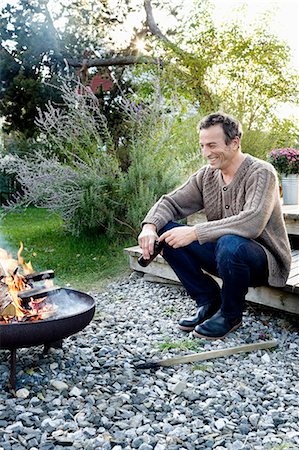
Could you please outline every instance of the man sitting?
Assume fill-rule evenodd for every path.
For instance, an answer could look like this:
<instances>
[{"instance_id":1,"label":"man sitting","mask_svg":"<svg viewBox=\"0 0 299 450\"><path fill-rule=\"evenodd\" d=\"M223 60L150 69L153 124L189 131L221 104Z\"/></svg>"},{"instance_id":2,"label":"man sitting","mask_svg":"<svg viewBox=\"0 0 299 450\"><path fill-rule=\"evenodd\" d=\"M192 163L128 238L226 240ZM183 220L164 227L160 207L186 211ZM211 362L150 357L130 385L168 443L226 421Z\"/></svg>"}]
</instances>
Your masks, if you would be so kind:
<instances>
[{"instance_id":1,"label":"man sitting","mask_svg":"<svg viewBox=\"0 0 299 450\"><path fill-rule=\"evenodd\" d=\"M153 252L155 240L163 241L163 256L172 268L189 294L196 301L197 309L195 316L183 318L179 321L179 329L193 332L194 336L212 339L222 338L239 327L242 322L242 315L249 286L269 285L279 287L285 286L289 273L291 262L291 252L280 203L278 182L275 170L271 164L242 152L241 147L242 128L238 121L226 114L220 113L213 113L204 118L199 124L200 146L208 164L198 170L181 186L169 194L162 196L146 215L138 241L145 259L149 259ZM174 222L204 208L208 222L189 226L182 225ZM221 289L215 280L206 272L220 277L223 283Z\"/></svg>"}]
</instances>

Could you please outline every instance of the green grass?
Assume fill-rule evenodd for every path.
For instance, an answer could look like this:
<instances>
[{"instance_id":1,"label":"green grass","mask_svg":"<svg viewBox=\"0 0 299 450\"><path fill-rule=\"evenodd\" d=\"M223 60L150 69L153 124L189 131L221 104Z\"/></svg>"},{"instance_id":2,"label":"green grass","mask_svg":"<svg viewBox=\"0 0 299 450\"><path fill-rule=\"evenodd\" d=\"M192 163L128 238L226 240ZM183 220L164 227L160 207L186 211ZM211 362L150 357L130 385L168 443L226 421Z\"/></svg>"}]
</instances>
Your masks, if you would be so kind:
<instances>
[{"instance_id":1,"label":"green grass","mask_svg":"<svg viewBox=\"0 0 299 450\"><path fill-rule=\"evenodd\" d=\"M121 241L118 237L110 241L102 235L97 236L73 237L63 229L63 225L60 218L43 209L29 208L21 212L11 212L0 220L0 247L5 248L16 258L20 240L24 245L24 250L22 254L26 262L31 261L35 271L54 269L56 283L65 286L69 284L73 288L85 290L99 289L112 279L129 273L128 256L123 252L124 247L137 244L134 240Z\"/></svg>"},{"instance_id":2,"label":"green grass","mask_svg":"<svg viewBox=\"0 0 299 450\"><path fill-rule=\"evenodd\" d=\"M191 369L193 372L196 371L208 371L210 367L211 366L209 366L202 364L194 364Z\"/></svg>"},{"instance_id":3,"label":"green grass","mask_svg":"<svg viewBox=\"0 0 299 450\"><path fill-rule=\"evenodd\" d=\"M201 349L200 345L202 344L201 340L196 340L198 341L192 340L187 340L189 339L177 341L173 341L166 339L165 342L160 343L157 345L160 351L167 351L171 349L187 350L196 351L200 351Z\"/></svg>"}]
</instances>

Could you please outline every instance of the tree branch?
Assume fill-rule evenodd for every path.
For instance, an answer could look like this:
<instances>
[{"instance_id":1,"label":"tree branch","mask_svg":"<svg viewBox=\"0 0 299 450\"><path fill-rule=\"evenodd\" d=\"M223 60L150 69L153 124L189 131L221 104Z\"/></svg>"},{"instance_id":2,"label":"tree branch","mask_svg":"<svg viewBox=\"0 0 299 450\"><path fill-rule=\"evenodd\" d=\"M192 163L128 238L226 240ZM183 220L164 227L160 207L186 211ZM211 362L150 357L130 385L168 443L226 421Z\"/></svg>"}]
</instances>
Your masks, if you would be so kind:
<instances>
[{"instance_id":1,"label":"tree branch","mask_svg":"<svg viewBox=\"0 0 299 450\"><path fill-rule=\"evenodd\" d=\"M146 13L146 20L148 27L152 34L156 36L164 41L168 43L171 43L167 37L163 34L157 25L154 19L152 10L151 1L152 0L144 0L144 6Z\"/></svg>"},{"instance_id":2,"label":"tree branch","mask_svg":"<svg viewBox=\"0 0 299 450\"><path fill-rule=\"evenodd\" d=\"M153 58L128 55L130 56L118 56L110 58L104 59L98 59L96 58L80 60L67 59L68 66L81 68L83 67L87 69L91 67L123 66L129 65L142 64L159 64L158 60ZM146 13L146 20L149 31L155 36L162 40L169 45L173 45L169 39L163 34L157 25L154 19L151 4L151 0L144 0L144 6Z\"/></svg>"},{"instance_id":3,"label":"tree branch","mask_svg":"<svg viewBox=\"0 0 299 450\"><path fill-rule=\"evenodd\" d=\"M83 65L88 68L93 67L121 66L139 64L157 64L158 60L153 58L149 58L132 56L118 56L116 57L100 59L95 58L86 60L75 60L67 59L67 63L72 67L76 67L81 68Z\"/></svg>"}]
</instances>

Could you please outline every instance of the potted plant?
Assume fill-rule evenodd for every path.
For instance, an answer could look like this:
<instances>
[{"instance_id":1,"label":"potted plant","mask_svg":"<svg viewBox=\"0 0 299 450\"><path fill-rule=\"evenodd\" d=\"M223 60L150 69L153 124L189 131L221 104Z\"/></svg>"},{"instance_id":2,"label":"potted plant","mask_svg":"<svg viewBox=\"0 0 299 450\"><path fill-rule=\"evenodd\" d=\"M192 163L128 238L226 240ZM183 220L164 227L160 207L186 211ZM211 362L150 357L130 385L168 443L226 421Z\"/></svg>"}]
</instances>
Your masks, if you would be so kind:
<instances>
[{"instance_id":1,"label":"potted plant","mask_svg":"<svg viewBox=\"0 0 299 450\"><path fill-rule=\"evenodd\" d=\"M281 176L282 189L283 195L283 200L284 204L299 204L299 149L291 148L276 148L271 151L268 158L270 163L274 166L277 171Z\"/></svg>"}]
</instances>

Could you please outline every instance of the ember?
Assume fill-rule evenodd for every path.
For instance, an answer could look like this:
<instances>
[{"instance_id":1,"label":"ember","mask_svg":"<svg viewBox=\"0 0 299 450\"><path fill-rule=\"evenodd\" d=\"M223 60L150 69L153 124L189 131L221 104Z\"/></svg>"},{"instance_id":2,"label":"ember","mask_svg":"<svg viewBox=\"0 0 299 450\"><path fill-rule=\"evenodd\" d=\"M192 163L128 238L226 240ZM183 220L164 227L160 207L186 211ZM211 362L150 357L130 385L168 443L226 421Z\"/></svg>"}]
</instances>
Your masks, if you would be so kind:
<instances>
[{"instance_id":1,"label":"ember","mask_svg":"<svg viewBox=\"0 0 299 450\"><path fill-rule=\"evenodd\" d=\"M47 303L47 287L50 287L51 280L48 279L54 277L53 271L44 272L40 274L34 273L31 263L26 263L21 255L23 248L23 244L21 241L18 253L18 260L13 259L4 249L0 249L0 269L1 273L0 280L1 285L0 294L0 323L8 323L41 320L52 316L56 311L56 307L52 304ZM33 290L33 281L40 281L43 283L40 287L43 296L31 295ZM25 294L28 290L28 295Z\"/></svg>"}]
</instances>

